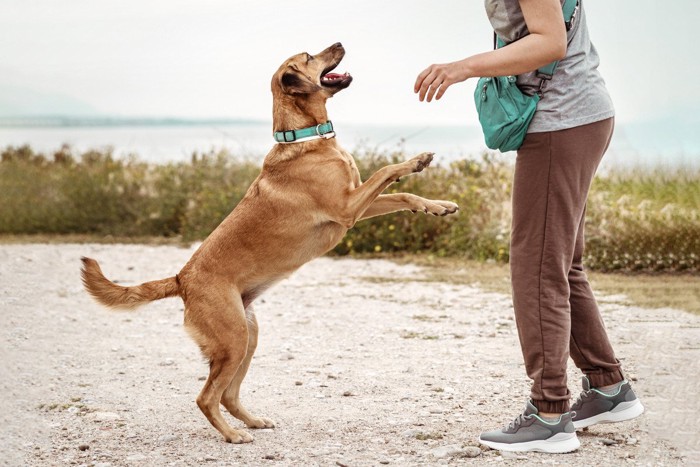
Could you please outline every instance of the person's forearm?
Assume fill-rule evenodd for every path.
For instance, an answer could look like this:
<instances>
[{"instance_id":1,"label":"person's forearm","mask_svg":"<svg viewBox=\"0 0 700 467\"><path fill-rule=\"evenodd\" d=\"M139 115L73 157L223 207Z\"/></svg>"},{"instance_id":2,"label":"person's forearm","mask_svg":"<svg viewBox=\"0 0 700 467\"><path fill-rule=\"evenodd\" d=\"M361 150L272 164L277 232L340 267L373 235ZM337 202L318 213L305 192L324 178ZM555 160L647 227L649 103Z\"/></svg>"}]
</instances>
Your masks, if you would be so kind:
<instances>
[{"instance_id":1,"label":"person's forearm","mask_svg":"<svg viewBox=\"0 0 700 467\"><path fill-rule=\"evenodd\" d=\"M534 70L554 61L562 59L566 55L567 36L562 17L561 5L558 0L518 0L530 34L500 49L475 55L452 63L431 65L420 73L414 85L414 92L419 94L419 99L430 101L434 97L439 100L448 87L455 83L461 82L473 77L517 75Z\"/></svg>"},{"instance_id":2,"label":"person's forearm","mask_svg":"<svg viewBox=\"0 0 700 467\"><path fill-rule=\"evenodd\" d=\"M545 36L531 34L517 41L499 49L471 56L454 63L460 70L461 78L466 79L473 77L517 75L535 70L554 61L562 59L566 53L566 43L561 44Z\"/></svg>"}]
</instances>

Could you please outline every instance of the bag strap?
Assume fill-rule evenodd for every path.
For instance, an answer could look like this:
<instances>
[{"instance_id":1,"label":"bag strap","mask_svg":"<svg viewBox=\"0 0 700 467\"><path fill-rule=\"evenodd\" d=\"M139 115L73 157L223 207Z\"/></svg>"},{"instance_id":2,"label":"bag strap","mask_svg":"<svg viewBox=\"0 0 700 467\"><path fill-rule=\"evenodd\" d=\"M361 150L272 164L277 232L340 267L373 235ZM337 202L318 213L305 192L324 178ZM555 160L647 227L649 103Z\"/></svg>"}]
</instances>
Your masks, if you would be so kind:
<instances>
[{"instance_id":1,"label":"bag strap","mask_svg":"<svg viewBox=\"0 0 700 467\"><path fill-rule=\"evenodd\" d=\"M563 15L567 31L571 30L575 23L576 17L580 4L580 0L565 0L565 1L562 7ZM542 80L540 87L541 89L544 80L551 80L553 76L559 61L555 61L537 69L536 76ZM494 31L494 49L503 47L505 44Z\"/></svg>"},{"instance_id":2,"label":"bag strap","mask_svg":"<svg viewBox=\"0 0 700 467\"><path fill-rule=\"evenodd\" d=\"M563 15L567 32L571 30L575 22L580 3L580 0L565 0L563 7ZM559 61L554 61L554 62L539 68L536 73L537 77L544 80L550 80L553 76Z\"/></svg>"}]
</instances>

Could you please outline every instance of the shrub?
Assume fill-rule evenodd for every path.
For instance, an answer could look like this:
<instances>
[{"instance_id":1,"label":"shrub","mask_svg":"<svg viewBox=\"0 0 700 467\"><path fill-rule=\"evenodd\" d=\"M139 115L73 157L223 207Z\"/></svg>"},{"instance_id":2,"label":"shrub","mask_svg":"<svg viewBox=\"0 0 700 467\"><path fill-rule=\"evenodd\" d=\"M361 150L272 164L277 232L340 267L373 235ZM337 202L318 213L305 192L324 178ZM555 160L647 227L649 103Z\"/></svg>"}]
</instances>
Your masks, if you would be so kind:
<instances>
[{"instance_id":1,"label":"shrub","mask_svg":"<svg viewBox=\"0 0 700 467\"><path fill-rule=\"evenodd\" d=\"M36 153L29 147L6 147L0 155L0 234L83 234L125 236L174 236L189 240L204 239L240 201L260 170L258 165L223 152L193 154L190 161L148 165L135 157L115 158L110 150L75 153L66 146L48 156ZM334 254L423 252L441 256L460 256L479 260L508 261L512 167L510 161L488 152L475 158L465 158L444 166L433 166L419 175L406 177L389 188L385 193L410 192L429 198L450 200L459 203L460 214L442 218L402 212L358 222L334 250ZM673 170L621 171L596 177L589 198L586 230L587 244L585 262L589 268L605 271L664 271L698 273L700 267L700 170ZM405 160L406 156L400 152L385 154L361 149L355 156L363 181L381 166Z\"/></svg>"}]
</instances>

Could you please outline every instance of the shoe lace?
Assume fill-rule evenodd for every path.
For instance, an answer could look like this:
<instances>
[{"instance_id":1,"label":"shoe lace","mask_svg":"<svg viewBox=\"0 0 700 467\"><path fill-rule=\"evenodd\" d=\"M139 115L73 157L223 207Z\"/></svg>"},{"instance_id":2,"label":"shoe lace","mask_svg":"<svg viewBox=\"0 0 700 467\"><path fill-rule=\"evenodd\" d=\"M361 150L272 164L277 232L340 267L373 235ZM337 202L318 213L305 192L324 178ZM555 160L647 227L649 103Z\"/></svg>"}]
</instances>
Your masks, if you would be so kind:
<instances>
[{"instance_id":1,"label":"shoe lace","mask_svg":"<svg viewBox=\"0 0 700 467\"><path fill-rule=\"evenodd\" d=\"M514 420L510 422L508 426L508 430L511 430L521 425L526 420L531 418L531 416L529 415L519 414Z\"/></svg>"},{"instance_id":2,"label":"shoe lace","mask_svg":"<svg viewBox=\"0 0 700 467\"><path fill-rule=\"evenodd\" d=\"M590 397L593 393L593 392L592 388L591 390L585 390L580 393L575 402L571 407L573 411L574 410L579 409L586 400L590 398Z\"/></svg>"}]
</instances>

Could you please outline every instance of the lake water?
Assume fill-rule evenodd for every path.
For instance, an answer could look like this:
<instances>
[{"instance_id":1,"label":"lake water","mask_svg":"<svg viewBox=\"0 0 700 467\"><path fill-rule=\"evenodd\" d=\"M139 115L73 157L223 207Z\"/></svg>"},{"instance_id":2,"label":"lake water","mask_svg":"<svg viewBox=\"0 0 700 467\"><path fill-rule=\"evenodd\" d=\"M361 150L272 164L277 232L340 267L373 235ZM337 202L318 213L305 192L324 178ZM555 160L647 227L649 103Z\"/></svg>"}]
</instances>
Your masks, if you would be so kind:
<instances>
[{"instance_id":1,"label":"lake water","mask_svg":"<svg viewBox=\"0 0 700 467\"><path fill-rule=\"evenodd\" d=\"M119 158L134 153L142 160L158 163L173 161L188 160L193 152L227 149L233 154L261 160L273 145L270 123L207 124L206 125L46 127L12 127L0 128L0 147L28 144L38 152L50 152L67 143L79 151L90 149L111 147ZM446 162L463 157L480 155L486 148L479 128L466 126L408 126L346 125L334 122L338 140L345 148L352 151L362 147L386 151L403 150L408 154L429 151L435 152L437 162ZM680 138L662 129L641 125L618 125L608 153L605 158L603 168L630 167L700 167L700 132L685 132Z\"/></svg>"}]
</instances>

